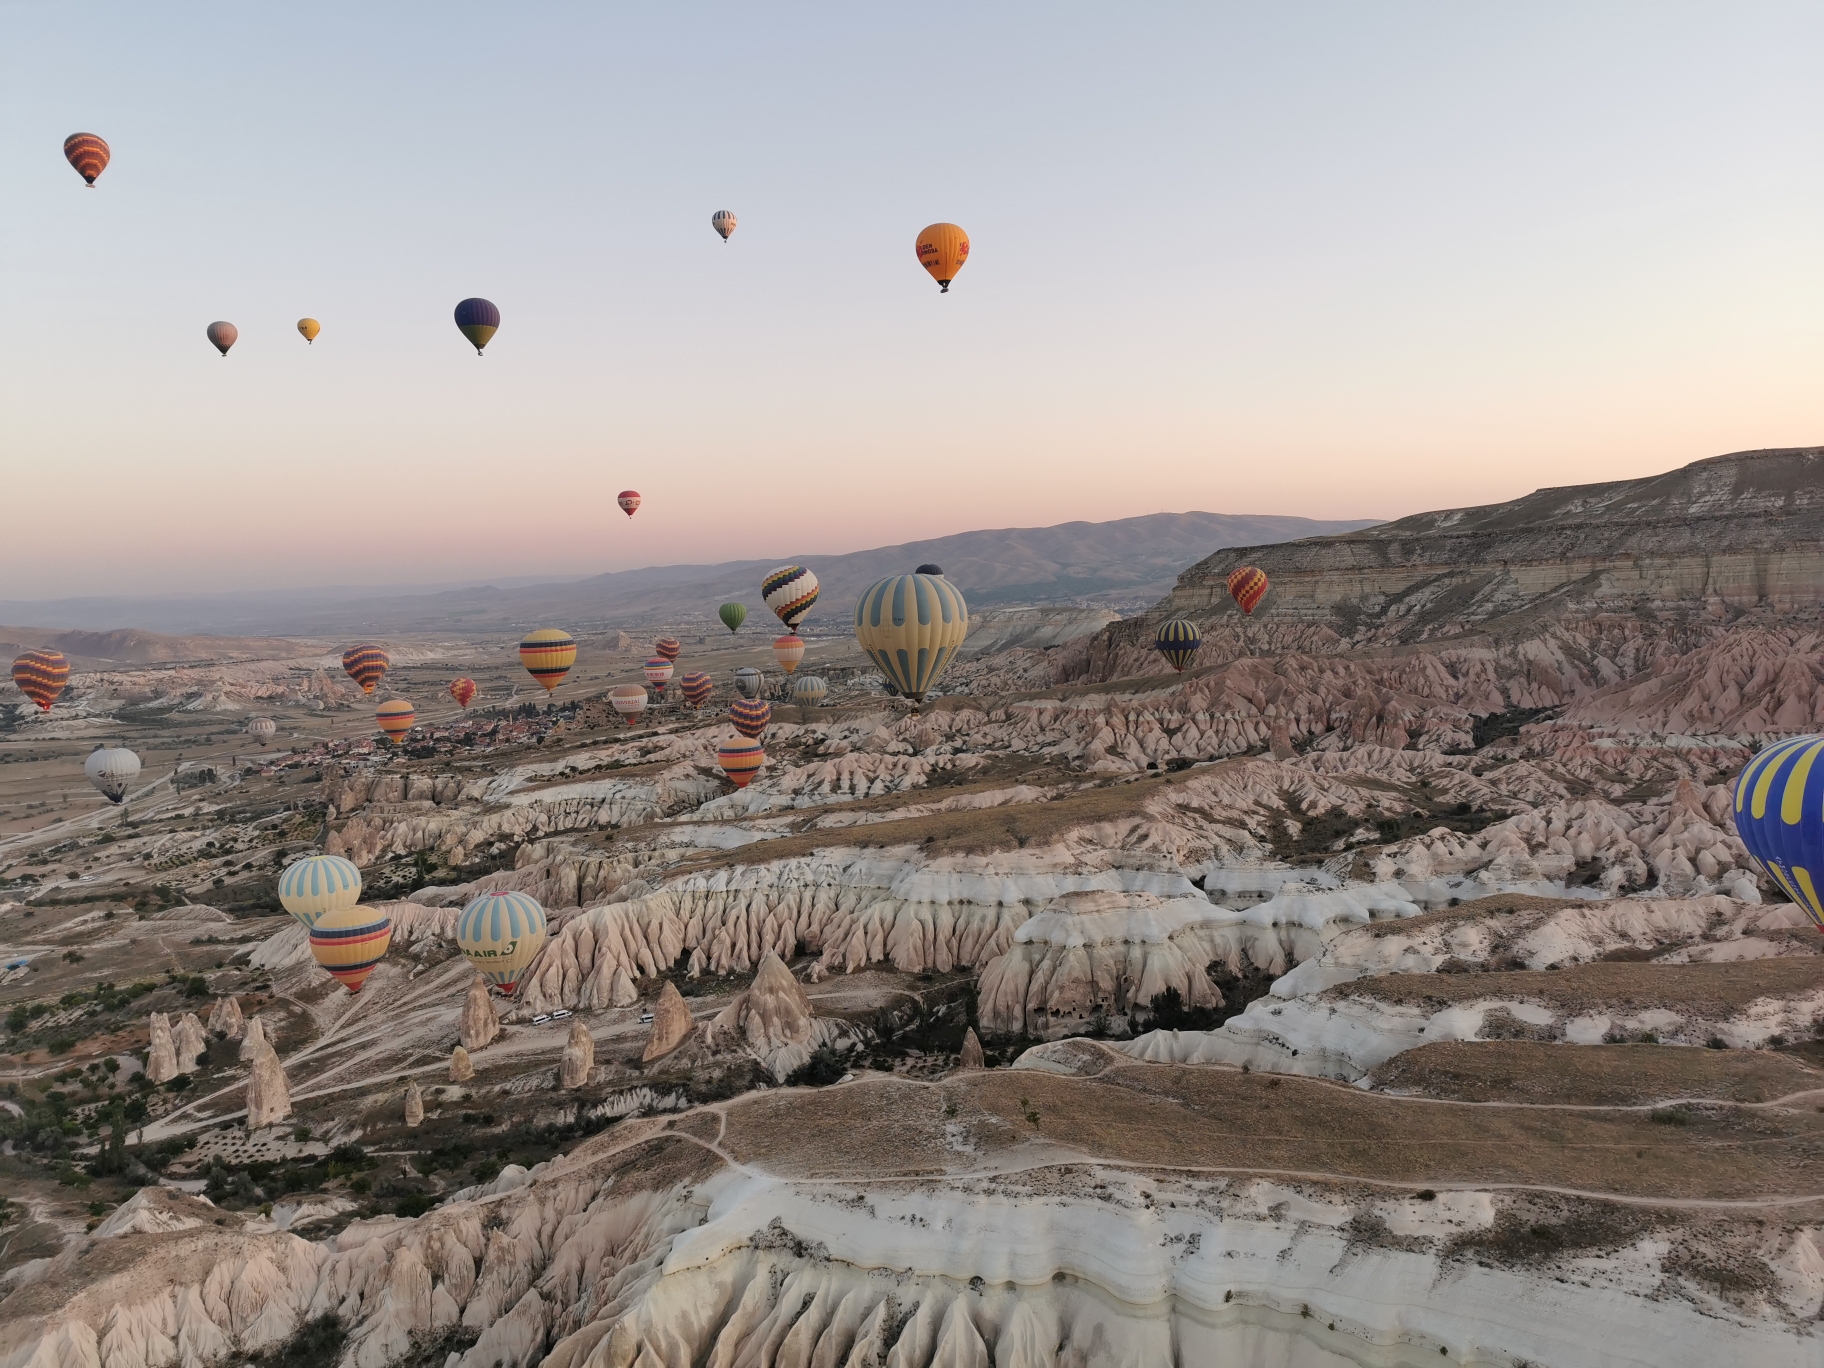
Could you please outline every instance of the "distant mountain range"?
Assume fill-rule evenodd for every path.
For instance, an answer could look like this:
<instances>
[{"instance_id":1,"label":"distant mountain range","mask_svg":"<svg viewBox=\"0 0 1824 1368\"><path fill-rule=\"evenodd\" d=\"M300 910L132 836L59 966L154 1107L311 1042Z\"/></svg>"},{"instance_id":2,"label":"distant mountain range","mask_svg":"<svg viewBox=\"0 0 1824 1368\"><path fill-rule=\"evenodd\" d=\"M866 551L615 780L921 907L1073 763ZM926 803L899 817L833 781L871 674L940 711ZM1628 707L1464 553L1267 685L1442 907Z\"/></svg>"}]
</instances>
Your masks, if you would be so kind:
<instances>
[{"instance_id":1,"label":"distant mountain range","mask_svg":"<svg viewBox=\"0 0 1824 1368\"><path fill-rule=\"evenodd\" d=\"M854 601L869 582L934 562L963 590L973 608L1080 603L1122 610L1143 607L1170 591L1180 571L1225 547L1273 543L1370 527L1371 520L1321 521L1296 516L1160 513L1100 523L1074 522L1049 527L983 530L834 556L779 556L718 564L652 567L577 579L508 582L432 590L338 588L182 597L100 597L34 602L0 602L0 620L62 629L109 630L128 625L153 632L282 635L496 632L556 621L574 631L662 625L681 627L710 622L722 601L744 601L752 614L765 614L758 586L766 571L793 560L811 567L822 583L822 598L804 628L810 635L846 629Z\"/></svg>"}]
</instances>

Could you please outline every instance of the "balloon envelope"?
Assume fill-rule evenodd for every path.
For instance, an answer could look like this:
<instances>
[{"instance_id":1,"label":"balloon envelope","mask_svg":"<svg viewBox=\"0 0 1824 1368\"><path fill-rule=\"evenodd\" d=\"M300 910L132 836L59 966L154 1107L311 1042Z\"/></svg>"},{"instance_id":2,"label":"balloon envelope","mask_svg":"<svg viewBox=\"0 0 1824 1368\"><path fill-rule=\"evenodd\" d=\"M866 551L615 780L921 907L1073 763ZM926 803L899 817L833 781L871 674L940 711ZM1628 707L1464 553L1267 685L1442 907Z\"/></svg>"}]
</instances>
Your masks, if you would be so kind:
<instances>
[{"instance_id":1,"label":"balloon envelope","mask_svg":"<svg viewBox=\"0 0 1824 1368\"><path fill-rule=\"evenodd\" d=\"M386 651L374 645L361 645L345 650L342 659L344 671L370 696L384 677L390 665L390 660Z\"/></svg>"},{"instance_id":2,"label":"balloon envelope","mask_svg":"<svg viewBox=\"0 0 1824 1368\"><path fill-rule=\"evenodd\" d=\"M375 714L379 728L394 744L402 744L415 722L415 708L408 700L394 699L382 703Z\"/></svg>"},{"instance_id":3,"label":"balloon envelope","mask_svg":"<svg viewBox=\"0 0 1824 1368\"><path fill-rule=\"evenodd\" d=\"M926 574L940 577L943 573L942 567L934 563L925 563L916 567L915 573L920 574Z\"/></svg>"},{"instance_id":4,"label":"balloon envelope","mask_svg":"<svg viewBox=\"0 0 1824 1368\"><path fill-rule=\"evenodd\" d=\"M762 746L758 740L740 739L727 742L718 748L717 763L737 788L745 788L760 768L764 765L766 757Z\"/></svg>"},{"instance_id":5,"label":"balloon envelope","mask_svg":"<svg viewBox=\"0 0 1824 1368\"><path fill-rule=\"evenodd\" d=\"M820 592L819 583L814 573L803 566L789 565L777 568L765 577L761 586L765 603L777 615L788 631L795 632L799 623L809 612Z\"/></svg>"},{"instance_id":6,"label":"balloon envelope","mask_svg":"<svg viewBox=\"0 0 1824 1368\"><path fill-rule=\"evenodd\" d=\"M647 691L641 686L629 684L617 686L610 691L610 703L614 710L626 717L629 726L633 725L635 720L646 708L648 701Z\"/></svg>"},{"instance_id":7,"label":"balloon envelope","mask_svg":"<svg viewBox=\"0 0 1824 1368\"><path fill-rule=\"evenodd\" d=\"M1194 623L1182 617L1168 620L1156 630L1154 643L1155 647L1177 671L1182 672L1194 657L1202 642L1201 633Z\"/></svg>"},{"instance_id":8,"label":"balloon envelope","mask_svg":"<svg viewBox=\"0 0 1824 1368\"><path fill-rule=\"evenodd\" d=\"M624 490L617 495L616 501L618 505L630 519L642 504L642 498L638 491L630 490Z\"/></svg>"},{"instance_id":9,"label":"balloon envelope","mask_svg":"<svg viewBox=\"0 0 1824 1368\"><path fill-rule=\"evenodd\" d=\"M729 717L737 732L746 738L755 739L761 737L770 721L770 704L763 700L748 698L738 698L730 706Z\"/></svg>"},{"instance_id":10,"label":"balloon envelope","mask_svg":"<svg viewBox=\"0 0 1824 1368\"><path fill-rule=\"evenodd\" d=\"M763 677L760 671L752 667L742 667L734 672L734 684L738 693L745 698L758 698L763 686Z\"/></svg>"},{"instance_id":11,"label":"balloon envelope","mask_svg":"<svg viewBox=\"0 0 1824 1368\"><path fill-rule=\"evenodd\" d=\"M92 752L85 761L84 773L94 787L113 804L122 803L128 788L141 772L141 760L132 750L121 748L103 748Z\"/></svg>"},{"instance_id":12,"label":"balloon envelope","mask_svg":"<svg viewBox=\"0 0 1824 1368\"><path fill-rule=\"evenodd\" d=\"M316 319L307 317L299 320L296 326L298 330L308 343L314 343L314 339L320 332L320 324Z\"/></svg>"},{"instance_id":13,"label":"balloon envelope","mask_svg":"<svg viewBox=\"0 0 1824 1368\"><path fill-rule=\"evenodd\" d=\"M70 669L67 659L59 652L52 650L30 650L15 658L12 667L12 677L17 687L43 710L49 711L54 701L67 685Z\"/></svg>"},{"instance_id":14,"label":"balloon envelope","mask_svg":"<svg viewBox=\"0 0 1824 1368\"><path fill-rule=\"evenodd\" d=\"M520 642L519 655L523 666L550 694L573 667L577 654L576 642L565 630L546 627L530 633Z\"/></svg>"},{"instance_id":15,"label":"balloon envelope","mask_svg":"<svg viewBox=\"0 0 1824 1368\"><path fill-rule=\"evenodd\" d=\"M461 677L452 682L449 687L449 694L458 702L460 707L466 710L470 703L477 693L477 686L473 678Z\"/></svg>"},{"instance_id":16,"label":"balloon envelope","mask_svg":"<svg viewBox=\"0 0 1824 1368\"><path fill-rule=\"evenodd\" d=\"M966 232L956 225L948 223L934 223L920 232L915 243L918 260L939 284L942 292L947 292L951 282L968 259L970 244Z\"/></svg>"},{"instance_id":17,"label":"balloon envelope","mask_svg":"<svg viewBox=\"0 0 1824 1368\"><path fill-rule=\"evenodd\" d=\"M248 734L264 743L276 735L277 726L273 719L264 717L257 717L250 720L247 727Z\"/></svg>"},{"instance_id":18,"label":"balloon envelope","mask_svg":"<svg viewBox=\"0 0 1824 1368\"><path fill-rule=\"evenodd\" d=\"M1750 760L1735 782L1732 813L1737 834L1760 865L1819 926L1824 929L1824 766L1817 763L1824 750L1824 736L1808 735L1779 741L1766 746Z\"/></svg>"},{"instance_id":19,"label":"balloon envelope","mask_svg":"<svg viewBox=\"0 0 1824 1368\"><path fill-rule=\"evenodd\" d=\"M732 632L737 631L744 621L747 614L746 606L738 601L721 604L718 610L718 616L725 626Z\"/></svg>"},{"instance_id":20,"label":"balloon envelope","mask_svg":"<svg viewBox=\"0 0 1824 1368\"><path fill-rule=\"evenodd\" d=\"M492 302L477 296L461 300L454 310L455 322L461 332L476 349L479 355L497 331L501 322L499 310Z\"/></svg>"},{"instance_id":21,"label":"balloon envelope","mask_svg":"<svg viewBox=\"0 0 1824 1368\"><path fill-rule=\"evenodd\" d=\"M464 906L456 926L456 943L463 954L484 977L503 992L511 995L521 974L530 966L547 939L547 917L541 905L529 895L514 891L485 892Z\"/></svg>"},{"instance_id":22,"label":"balloon envelope","mask_svg":"<svg viewBox=\"0 0 1824 1368\"><path fill-rule=\"evenodd\" d=\"M1230 572L1226 579L1227 590L1246 616L1251 614L1269 589L1269 580L1264 571L1252 566L1241 566Z\"/></svg>"},{"instance_id":23,"label":"balloon envelope","mask_svg":"<svg viewBox=\"0 0 1824 1368\"><path fill-rule=\"evenodd\" d=\"M286 911L308 928L325 914L354 908L362 892L362 879L358 868L345 858L323 854L313 854L295 861L284 869L278 883L278 897Z\"/></svg>"},{"instance_id":24,"label":"balloon envelope","mask_svg":"<svg viewBox=\"0 0 1824 1368\"><path fill-rule=\"evenodd\" d=\"M812 675L797 677L792 686L792 698L794 703L803 707L816 707L822 704L827 695L827 684L823 678Z\"/></svg>"},{"instance_id":25,"label":"balloon envelope","mask_svg":"<svg viewBox=\"0 0 1824 1368\"><path fill-rule=\"evenodd\" d=\"M707 672L693 671L684 675L681 681L681 688L685 701L694 708L700 708L710 695L713 689L713 682Z\"/></svg>"},{"instance_id":26,"label":"balloon envelope","mask_svg":"<svg viewBox=\"0 0 1824 1368\"><path fill-rule=\"evenodd\" d=\"M773 643L773 650L776 660L787 674L792 673L804 657L806 646L802 638L794 633L779 637Z\"/></svg>"},{"instance_id":27,"label":"balloon envelope","mask_svg":"<svg viewBox=\"0 0 1824 1368\"><path fill-rule=\"evenodd\" d=\"M75 133L66 138L63 145L64 154L71 165L84 179L86 184L91 187L110 161L111 153L107 143L98 136L90 133Z\"/></svg>"},{"instance_id":28,"label":"balloon envelope","mask_svg":"<svg viewBox=\"0 0 1824 1368\"><path fill-rule=\"evenodd\" d=\"M725 242L729 239L737 225L736 215L727 210L719 210L712 217L712 226L719 234Z\"/></svg>"},{"instance_id":29,"label":"balloon envelope","mask_svg":"<svg viewBox=\"0 0 1824 1368\"><path fill-rule=\"evenodd\" d=\"M642 668L647 681L661 691L666 683L672 676L674 667L671 661L663 657L655 656L645 662Z\"/></svg>"},{"instance_id":30,"label":"balloon envelope","mask_svg":"<svg viewBox=\"0 0 1824 1368\"><path fill-rule=\"evenodd\" d=\"M216 321L207 326L206 333L208 339L224 357L238 338L238 330L232 323L224 321Z\"/></svg>"},{"instance_id":31,"label":"balloon envelope","mask_svg":"<svg viewBox=\"0 0 1824 1368\"><path fill-rule=\"evenodd\" d=\"M968 611L961 593L944 577L915 574L884 578L868 588L857 603L854 629L859 643L897 691L919 703L955 657L968 631Z\"/></svg>"},{"instance_id":32,"label":"balloon envelope","mask_svg":"<svg viewBox=\"0 0 1824 1368\"><path fill-rule=\"evenodd\" d=\"M681 644L677 638L670 636L660 637L655 643L654 650L655 655L662 657L669 661L675 662L681 653Z\"/></svg>"},{"instance_id":33,"label":"balloon envelope","mask_svg":"<svg viewBox=\"0 0 1824 1368\"><path fill-rule=\"evenodd\" d=\"M343 909L323 913L309 928L309 948L317 963L353 993L358 992L387 951L392 933L391 917L372 908L352 905Z\"/></svg>"}]
</instances>

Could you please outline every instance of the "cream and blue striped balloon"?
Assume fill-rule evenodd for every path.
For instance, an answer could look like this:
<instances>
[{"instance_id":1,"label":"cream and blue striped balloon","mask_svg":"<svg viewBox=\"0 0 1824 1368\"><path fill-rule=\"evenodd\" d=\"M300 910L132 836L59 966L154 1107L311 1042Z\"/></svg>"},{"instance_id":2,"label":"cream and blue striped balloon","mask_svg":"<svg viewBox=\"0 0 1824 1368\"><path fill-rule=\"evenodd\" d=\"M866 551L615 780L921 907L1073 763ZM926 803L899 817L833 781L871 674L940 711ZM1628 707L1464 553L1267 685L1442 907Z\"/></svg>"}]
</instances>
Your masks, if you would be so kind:
<instances>
[{"instance_id":1,"label":"cream and blue striped balloon","mask_svg":"<svg viewBox=\"0 0 1824 1368\"><path fill-rule=\"evenodd\" d=\"M1738 836L1761 867L1824 929L1824 805L1824 766L1817 763L1824 750L1824 736L1809 735L1776 742L1759 752L1744 769L1735 784L1733 815Z\"/></svg>"},{"instance_id":2,"label":"cream and blue striped balloon","mask_svg":"<svg viewBox=\"0 0 1824 1368\"><path fill-rule=\"evenodd\" d=\"M457 946L482 975L505 994L512 994L520 976L540 952L547 938L547 918L540 904L530 896L513 890L484 893L467 904L458 918L456 933Z\"/></svg>"},{"instance_id":3,"label":"cream and blue striped balloon","mask_svg":"<svg viewBox=\"0 0 1824 1368\"><path fill-rule=\"evenodd\" d=\"M811 675L798 677L793 683L791 693L793 702L802 707L819 707L827 696L827 683L822 677Z\"/></svg>"},{"instance_id":4,"label":"cream and blue striped balloon","mask_svg":"<svg viewBox=\"0 0 1824 1368\"><path fill-rule=\"evenodd\" d=\"M355 907L363 890L359 869L347 859L333 855L316 854L297 860L285 869L279 880L278 895L285 910L308 928L314 927L319 919L331 912Z\"/></svg>"},{"instance_id":5,"label":"cream and blue striped balloon","mask_svg":"<svg viewBox=\"0 0 1824 1368\"><path fill-rule=\"evenodd\" d=\"M968 610L962 595L946 577L915 573L882 579L863 592L856 609L855 632L861 646L898 692L919 703L955 657L968 631Z\"/></svg>"}]
</instances>

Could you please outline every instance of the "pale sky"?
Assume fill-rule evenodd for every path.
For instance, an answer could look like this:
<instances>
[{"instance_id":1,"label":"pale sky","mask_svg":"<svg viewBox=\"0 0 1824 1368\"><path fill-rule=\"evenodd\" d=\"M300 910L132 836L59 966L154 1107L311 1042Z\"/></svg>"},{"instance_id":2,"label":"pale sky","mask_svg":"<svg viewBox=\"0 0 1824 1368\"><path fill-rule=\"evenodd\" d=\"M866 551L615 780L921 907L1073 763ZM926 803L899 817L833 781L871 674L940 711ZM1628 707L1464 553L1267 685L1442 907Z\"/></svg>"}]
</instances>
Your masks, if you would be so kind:
<instances>
[{"instance_id":1,"label":"pale sky","mask_svg":"<svg viewBox=\"0 0 1824 1368\"><path fill-rule=\"evenodd\" d=\"M1649 474L1727 450L1824 442L1824 8L1815 3L991 5L94 5L0 2L0 597L452 580L853 549L977 528L1188 510L1372 518L1511 497L1540 486ZM916 232L941 219L970 232L972 259L943 296L914 258ZM493 299L504 326L479 361L450 318L465 295ZM114 161L91 192L61 157L62 138L79 130L107 138ZM226 361L203 337L215 318L241 329ZM631 523L612 502L629 485L647 500ZM726 247L708 222L723 207L741 221ZM303 314L323 323L314 347L294 331Z\"/></svg>"}]
</instances>

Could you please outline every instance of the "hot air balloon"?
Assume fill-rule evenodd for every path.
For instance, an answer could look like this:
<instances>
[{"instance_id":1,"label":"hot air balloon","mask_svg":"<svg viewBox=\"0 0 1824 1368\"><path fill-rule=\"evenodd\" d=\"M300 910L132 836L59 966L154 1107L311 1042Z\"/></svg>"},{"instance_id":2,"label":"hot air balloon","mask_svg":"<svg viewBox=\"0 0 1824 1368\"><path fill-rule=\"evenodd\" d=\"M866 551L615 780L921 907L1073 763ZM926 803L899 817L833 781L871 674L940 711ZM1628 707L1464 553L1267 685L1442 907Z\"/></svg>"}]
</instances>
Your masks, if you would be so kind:
<instances>
[{"instance_id":1,"label":"hot air balloon","mask_svg":"<svg viewBox=\"0 0 1824 1368\"><path fill-rule=\"evenodd\" d=\"M376 713L378 727L394 744L403 744L415 721L415 708L408 700L392 699L381 704Z\"/></svg>"},{"instance_id":2,"label":"hot air balloon","mask_svg":"<svg viewBox=\"0 0 1824 1368\"><path fill-rule=\"evenodd\" d=\"M630 519L641 505L642 498L638 491L630 490L623 490L617 496L616 501L618 505Z\"/></svg>"},{"instance_id":3,"label":"hot air balloon","mask_svg":"<svg viewBox=\"0 0 1824 1368\"><path fill-rule=\"evenodd\" d=\"M218 350L224 359L238 338L238 330L232 323L224 321L216 321L207 326L206 333L208 339Z\"/></svg>"},{"instance_id":4,"label":"hot air balloon","mask_svg":"<svg viewBox=\"0 0 1824 1368\"><path fill-rule=\"evenodd\" d=\"M820 592L817 577L807 568L795 565L778 567L766 576L761 585L765 605L773 610L789 632L795 632L799 624L811 609Z\"/></svg>"},{"instance_id":5,"label":"hot air balloon","mask_svg":"<svg viewBox=\"0 0 1824 1368\"><path fill-rule=\"evenodd\" d=\"M111 154L107 143L99 136L89 133L75 133L66 138L63 145L64 155L73 168L81 175L89 188L93 188L96 180L109 163Z\"/></svg>"},{"instance_id":6,"label":"hot air balloon","mask_svg":"<svg viewBox=\"0 0 1824 1368\"><path fill-rule=\"evenodd\" d=\"M527 894L513 891L484 893L464 906L456 925L457 947L484 978L506 995L512 994L522 973L530 966L547 939L547 917L541 905Z\"/></svg>"},{"instance_id":7,"label":"hot air balloon","mask_svg":"<svg viewBox=\"0 0 1824 1368\"><path fill-rule=\"evenodd\" d=\"M713 689L713 682L707 672L693 671L684 675L681 680L681 691L686 702L693 708L700 708L710 695Z\"/></svg>"},{"instance_id":8,"label":"hot air balloon","mask_svg":"<svg viewBox=\"0 0 1824 1368\"><path fill-rule=\"evenodd\" d=\"M642 668L644 676L657 693L663 695L667 681L672 677L674 667L672 661L661 656L655 656L645 662Z\"/></svg>"},{"instance_id":9,"label":"hot air balloon","mask_svg":"<svg viewBox=\"0 0 1824 1368\"><path fill-rule=\"evenodd\" d=\"M278 897L286 911L308 928L328 913L345 911L355 907L362 891L362 879L358 868L350 861L339 856L313 854L297 860L285 868L278 881Z\"/></svg>"},{"instance_id":10,"label":"hot air balloon","mask_svg":"<svg viewBox=\"0 0 1824 1368\"><path fill-rule=\"evenodd\" d=\"M934 563L924 563L915 568L915 573L936 576L940 576L944 573L941 567Z\"/></svg>"},{"instance_id":11,"label":"hot air balloon","mask_svg":"<svg viewBox=\"0 0 1824 1368\"><path fill-rule=\"evenodd\" d=\"M744 604L737 602L731 602L720 605L718 615L723 624L733 633L737 631L745 619L747 612Z\"/></svg>"},{"instance_id":12,"label":"hot air balloon","mask_svg":"<svg viewBox=\"0 0 1824 1368\"><path fill-rule=\"evenodd\" d=\"M1765 747L1750 760L1734 784L1733 817L1738 836L1762 868L1820 927L1824 929L1824 767L1816 763L1824 748L1824 736L1808 735L1781 740Z\"/></svg>"},{"instance_id":13,"label":"hot air balloon","mask_svg":"<svg viewBox=\"0 0 1824 1368\"><path fill-rule=\"evenodd\" d=\"M273 719L265 717L257 717L250 720L247 726L248 734L258 740L264 745L276 735L277 725Z\"/></svg>"},{"instance_id":14,"label":"hot air balloon","mask_svg":"<svg viewBox=\"0 0 1824 1368\"><path fill-rule=\"evenodd\" d=\"M794 633L776 638L772 646L773 652L777 661L785 673L790 674L795 670L805 654L806 646L802 638Z\"/></svg>"},{"instance_id":15,"label":"hot air balloon","mask_svg":"<svg viewBox=\"0 0 1824 1368\"><path fill-rule=\"evenodd\" d=\"M730 705L729 718L738 733L753 740L761 737L770 721L771 713L770 704L763 700L747 698L738 698Z\"/></svg>"},{"instance_id":16,"label":"hot air balloon","mask_svg":"<svg viewBox=\"0 0 1824 1368\"><path fill-rule=\"evenodd\" d=\"M1154 643L1155 647L1177 671L1182 672L1191 661L1202 644L1201 633L1195 624L1180 616L1164 622L1156 631Z\"/></svg>"},{"instance_id":17,"label":"hot air balloon","mask_svg":"<svg viewBox=\"0 0 1824 1368\"><path fill-rule=\"evenodd\" d=\"M310 925L309 942L311 953L316 962L353 993L358 992L387 951L392 933L391 917L373 908L353 905L342 909L323 913Z\"/></svg>"},{"instance_id":18,"label":"hot air balloon","mask_svg":"<svg viewBox=\"0 0 1824 1368\"><path fill-rule=\"evenodd\" d=\"M314 339L320 332L320 325L317 319L306 317L297 321L297 329L308 343L314 343Z\"/></svg>"},{"instance_id":19,"label":"hot air balloon","mask_svg":"<svg viewBox=\"0 0 1824 1368\"><path fill-rule=\"evenodd\" d=\"M529 634L520 642L519 653L522 664L549 693L555 689L573 666L577 655L576 642L566 631L554 628L543 628Z\"/></svg>"},{"instance_id":20,"label":"hot air balloon","mask_svg":"<svg viewBox=\"0 0 1824 1368\"><path fill-rule=\"evenodd\" d=\"M726 243L737 226L736 216L729 210L719 210L712 217L712 226Z\"/></svg>"},{"instance_id":21,"label":"hot air balloon","mask_svg":"<svg viewBox=\"0 0 1824 1368\"><path fill-rule=\"evenodd\" d=\"M1264 571L1252 566L1241 566L1230 572L1226 581L1228 592L1246 616L1251 614L1269 589L1269 580Z\"/></svg>"},{"instance_id":22,"label":"hot air balloon","mask_svg":"<svg viewBox=\"0 0 1824 1368\"><path fill-rule=\"evenodd\" d=\"M70 667L64 655L56 650L29 650L14 659L11 676L17 687L43 710L48 711L66 686L70 675Z\"/></svg>"},{"instance_id":23,"label":"hot air balloon","mask_svg":"<svg viewBox=\"0 0 1824 1368\"><path fill-rule=\"evenodd\" d=\"M757 698L762 691L764 682L763 676L759 670L752 667L741 667L734 672L734 685L738 693L744 698Z\"/></svg>"},{"instance_id":24,"label":"hot air balloon","mask_svg":"<svg viewBox=\"0 0 1824 1368\"><path fill-rule=\"evenodd\" d=\"M730 780L738 788L745 788L766 761L764 749L758 740L740 739L727 742L718 747L717 762Z\"/></svg>"},{"instance_id":25,"label":"hot air balloon","mask_svg":"<svg viewBox=\"0 0 1824 1368\"><path fill-rule=\"evenodd\" d=\"M633 726L648 704L648 696L646 691L642 686L629 684L617 686L610 691L610 703L613 709L625 717L629 727Z\"/></svg>"},{"instance_id":26,"label":"hot air balloon","mask_svg":"<svg viewBox=\"0 0 1824 1368\"><path fill-rule=\"evenodd\" d=\"M85 761L84 772L90 782L109 802L117 805L122 802L128 789L141 770L140 758L132 751L124 748L101 748L92 752Z\"/></svg>"},{"instance_id":27,"label":"hot air balloon","mask_svg":"<svg viewBox=\"0 0 1824 1368\"><path fill-rule=\"evenodd\" d=\"M370 696L384 677L390 665L390 659L385 649L372 645L361 645L345 650L342 658L343 670Z\"/></svg>"},{"instance_id":28,"label":"hot air balloon","mask_svg":"<svg viewBox=\"0 0 1824 1368\"><path fill-rule=\"evenodd\" d=\"M488 300L477 297L463 299L456 307L454 313L455 322L460 331L475 348L479 357L500 326L501 318L498 308Z\"/></svg>"},{"instance_id":29,"label":"hot air balloon","mask_svg":"<svg viewBox=\"0 0 1824 1368\"><path fill-rule=\"evenodd\" d=\"M820 707L827 695L827 684L823 678L812 675L798 677L793 683L791 692L793 702L802 707Z\"/></svg>"},{"instance_id":30,"label":"hot air balloon","mask_svg":"<svg viewBox=\"0 0 1824 1368\"><path fill-rule=\"evenodd\" d=\"M951 282L968 259L970 244L966 233L956 225L948 223L937 223L929 226L919 233L916 242L917 259L939 284L942 292L947 292Z\"/></svg>"},{"instance_id":31,"label":"hot air balloon","mask_svg":"<svg viewBox=\"0 0 1824 1368\"><path fill-rule=\"evenodd\" d=\"M968 631L968 611L961 593L944 577L916 574L884 578L865 590L856 607L855 630L859 643L896 690L919 704L954 658Z\"/></svg>"},{"instance_id":32,"label":"hot air balloon","mask_svg":"<svg viewBox=\"0 0 1824 1368\"><path fill-rule=\"evenodd\" d=\"M660 637L655 643L654 648L655 655L662 657L669 661L675 662L681 653L681 644L677 638L669 636Z\"/></svg>"},{"instance_id":33,"label":"hot air balloon","mask_svg":"<svg viewBox=\"0 0 1824 1368\"><path fill-rule=\"evenodd\" d=\"M448 691L462 709L466 709L476 694L477 686L473 678L461 677L451 683Z\"/></svg>"}]
</instances>

